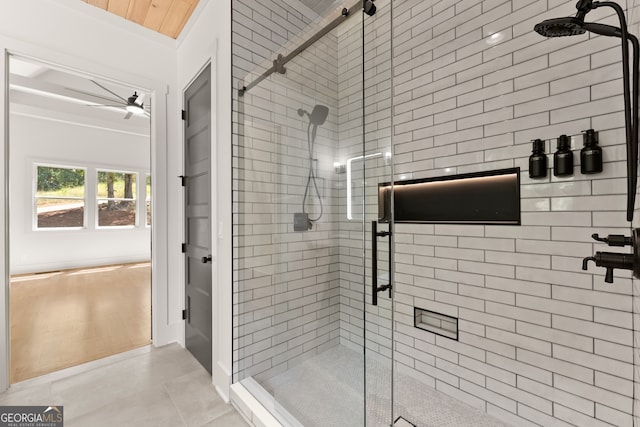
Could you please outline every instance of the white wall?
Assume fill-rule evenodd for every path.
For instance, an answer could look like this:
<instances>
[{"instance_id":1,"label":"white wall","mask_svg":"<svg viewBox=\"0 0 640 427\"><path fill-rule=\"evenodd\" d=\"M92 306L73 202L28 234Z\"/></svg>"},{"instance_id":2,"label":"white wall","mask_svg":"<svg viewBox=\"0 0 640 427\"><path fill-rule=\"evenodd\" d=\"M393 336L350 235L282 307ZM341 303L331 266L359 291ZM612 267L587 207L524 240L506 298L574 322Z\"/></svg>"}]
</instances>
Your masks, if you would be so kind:
<instances>
[{"instance_id":1,"label":"white wall","mask_svg":"<svg viewBox=\"0 0 640 427\"><path fill-rule=\"evenodd\" d=\"M85 228L76 230L33 229L34 164L46 164L76 167L90 167L92 173L96 169L138 172L138 184L150 170L150 139L148 135L121 132L105 128L92 127L67 121L53 121L47 118L51 113L43 109L40 117L18 113L18 106L10 105L10 128L10 256L11 274L48 271L52 269L69 268L125 262L150 260L150 231L145 221L133 228L109 228L97 229L89 216L96 211L91 208L94 192L87 188L86 196L88 201L84 210L88 212L88 220ZM93 174L86 176L86 186L90 184ZM145 195L138 193L138 200L144 200Z\"/></svg>"},{"instance_id":2,"label":"white wall","mask_svg":"<svg viewBox=\"0 0 640 427\"><path fill-rule=\"evenodd\" d=\"M178 76L179 100L174 110L169 112L170 117L178 117L184 91L188 85L208 63L212 62L212 157L216 161L212 166L212 230L213 278L213 382L220 394L228 401L232 367L231 352L232 262L231 173L231 31L230 24L231 6L229 1L210 1L200 3L194 14L194 19L180 37L178 51ZM179 250L182 239L182 229L172 228L169 232L169 267L168 275L170 283L184 283L183 256ZM170 180L175 175L181 175L183 168L182 145L172 144L169 148L168 172L169 176L168 196L171 201L182 198L182 190L177 180ZM168 217L171 224L183 224L183 204L174 203L169 206ZM172 300L184 301L183 289L173 288Z\"/></svg>"},{"instance_id":3,"label":"white wall","mask_svg":"<svg viewBox=\"0 0 640 427\"><path fill-rule=\"evenodd\" d=\"M174 110L177 103L176 74L176 42L77 0L11 0L3 2L0 18L0 49L4 52L15 52L103 78L147 89L155 101L152 116L152 149L151 164L154 187L153 210L155 214L152 235L152 262L153 268L152 291L154 345L162 345L176 340L181 321L177 322L168 314L180 308L179 301L169 300L170 290L182 282L167 282L167 238L169 226L167 219L167 141L180 141L178 116L166 116L168 104ZM8 271L7 234L6 228L0 236L5 243L0 252L0 273L5 279L5 286L0 298L0 342L5 350L0 355L0 391L8 386L8 328L6 304L7 288L6 279ZM7 209L6 196L2 188L0 195L3 207L0 211L0 221ZM0 155L0 173L5 170L7 155L4 149ZM7 136L8 124L6 120L0 123L0 133ZM5 81L0 79L0 88L6 96ZM1 64L6 74L6 59L3 54ZM0 107L0 114L5 112L4 102ZM171 227L181 227L177 223Z\"/></svg>"}]
</instances>

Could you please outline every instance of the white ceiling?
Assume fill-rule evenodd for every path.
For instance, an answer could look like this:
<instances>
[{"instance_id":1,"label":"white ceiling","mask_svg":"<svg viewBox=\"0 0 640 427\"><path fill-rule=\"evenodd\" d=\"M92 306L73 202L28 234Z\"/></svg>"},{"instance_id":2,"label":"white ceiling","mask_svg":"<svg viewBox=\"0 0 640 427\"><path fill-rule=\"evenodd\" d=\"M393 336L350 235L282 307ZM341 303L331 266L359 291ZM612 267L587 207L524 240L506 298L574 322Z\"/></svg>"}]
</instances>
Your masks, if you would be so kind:
<instances>
[{"instance_id":1,"label":"white ceiling","mask_svg":"<svg viewBox=\"0 0 640 427\"><path fill-rule=\"evenodd\" d=\"M70 121L86 125L105 127L113 130L138 133L146 135L150 134L150 120L148 115L131 115L126 120L127 112L125 108L127 98L135 92L142 98L145 109L149 113L152 100L147 93L135 88L77 74L59 69L27 59L13 56L10 59L10 109L11 113L41 117L46 119Z\"/></svg>"}]
</instances>

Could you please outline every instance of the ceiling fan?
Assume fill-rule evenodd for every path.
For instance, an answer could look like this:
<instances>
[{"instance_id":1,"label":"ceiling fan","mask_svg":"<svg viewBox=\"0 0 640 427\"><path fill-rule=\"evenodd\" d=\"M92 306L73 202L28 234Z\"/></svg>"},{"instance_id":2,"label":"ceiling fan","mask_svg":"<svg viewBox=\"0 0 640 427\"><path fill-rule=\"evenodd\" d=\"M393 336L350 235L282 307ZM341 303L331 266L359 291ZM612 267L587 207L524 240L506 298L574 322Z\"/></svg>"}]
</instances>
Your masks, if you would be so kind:
<instances>
[{"instance_id":1,"label":"ceiling fan","mask_svg":"<svg viewBox=\"0 0 640 427\"><path fill-rule=\"evenodd\" d=\"M118 99L113 99L101 97L101 98L106 99L114 103L113 105L99 104L87 104L87 106L94 107L110 107L125 108L127 112L123 119L128 119L133 115L143 115L150 117L150 113L146 110L143 102L145 95L144 93L138 95L136 91L126 99L104 86L93 80L89 80L93 83L117 98Z\"/></svg>"}]
</instances>

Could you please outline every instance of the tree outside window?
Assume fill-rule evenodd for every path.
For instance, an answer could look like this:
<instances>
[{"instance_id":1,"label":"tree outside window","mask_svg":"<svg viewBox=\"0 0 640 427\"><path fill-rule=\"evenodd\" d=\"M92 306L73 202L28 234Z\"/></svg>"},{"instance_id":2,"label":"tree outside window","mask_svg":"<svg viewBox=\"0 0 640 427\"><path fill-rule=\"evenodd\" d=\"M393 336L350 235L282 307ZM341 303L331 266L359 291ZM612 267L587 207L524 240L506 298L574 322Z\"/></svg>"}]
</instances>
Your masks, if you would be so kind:
<instances>
[{"instance_id":1,"label":"tree outside window","mask_svg":"<svg viewBox=\"0 0 640 427\"><path fill-rule=\"evenodd\" d=\"M97 171L97 192L98 226L103 227L136 226L136 173L128 172L106 171Z\"/></svg>"},{"instance_id":2,"label":"tree outside window","mask_svg":"<svg viewBox=\"0 0 640 427\"><path fill-rule=\"evenodd\" d=\"M36 228L81 228L85 226L85 169L36 165L36 185L35 202Z\"/></svg>"}]
</instances>

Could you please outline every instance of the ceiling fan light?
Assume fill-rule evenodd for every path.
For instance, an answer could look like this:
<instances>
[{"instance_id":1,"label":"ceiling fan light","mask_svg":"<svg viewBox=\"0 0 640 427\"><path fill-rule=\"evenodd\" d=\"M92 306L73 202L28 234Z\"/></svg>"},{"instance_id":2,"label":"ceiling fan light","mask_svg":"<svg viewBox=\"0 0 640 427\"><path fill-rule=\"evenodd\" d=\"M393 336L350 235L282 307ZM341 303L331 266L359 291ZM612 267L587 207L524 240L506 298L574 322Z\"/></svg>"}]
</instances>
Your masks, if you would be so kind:
<instances>
[{"instance_id":1,"label":"ceiling fan light","mask_svg":"<svg viewBox=\"0 0 640 427\"><path fill-rule=\"evenodd\" d=\"M126 109L127 111L134 114L142 114L145 112L144 111L143 107L137 104L134 103L126 105Z\"/></svg>"}]
</instances>

